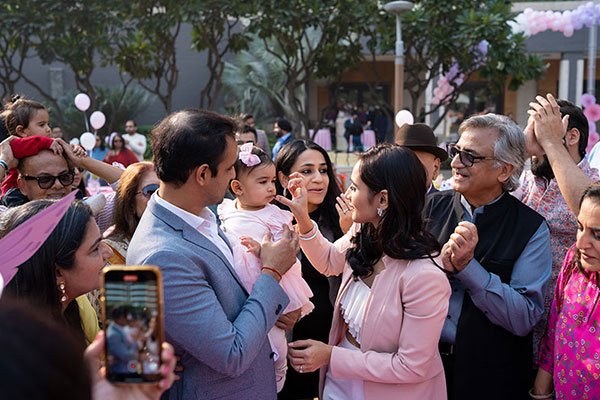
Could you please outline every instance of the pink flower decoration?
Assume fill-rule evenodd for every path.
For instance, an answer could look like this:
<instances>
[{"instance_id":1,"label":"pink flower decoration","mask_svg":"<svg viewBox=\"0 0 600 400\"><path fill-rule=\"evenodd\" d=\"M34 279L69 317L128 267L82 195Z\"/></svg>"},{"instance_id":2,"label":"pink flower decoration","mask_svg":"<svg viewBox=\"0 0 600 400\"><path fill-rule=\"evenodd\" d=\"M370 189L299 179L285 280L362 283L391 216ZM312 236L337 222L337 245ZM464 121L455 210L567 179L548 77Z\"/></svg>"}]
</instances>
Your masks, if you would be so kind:
<instances>
[{"instance_id":1,"label":"pink flower decoration","mask_svg":"<svg viewBox=\"0 0 600 400\"><path fill-rule=\"evenodd\" d=\"M246 143L240 147L239 157L240 161L248 167L252 167L261 163L260 158L256 155L252 153L253 143Z\"/></svg>"},{"instance_id":2,"label":"pink flower decoration","mask_svg":"<svg viewBox=\"0 0 600 400\"><path fill-rule=\"evenodd\" d=\"M584 114L590 121L595 122L599 120L600 120L600 105L596 104L593 104L585 108L584 113Z\"/></svg>"},{"instance_id":3,"label":"pink flower decoration","mask_svg":"<svg viewBox=\"0 0 600 400\"><path fill-rule=\"evenodd\" d=\"M596 99L594 95L588 93L584 93L581 98L581 102L583 107L586 108L596 103Z\"/></svg>"}]
</instances>

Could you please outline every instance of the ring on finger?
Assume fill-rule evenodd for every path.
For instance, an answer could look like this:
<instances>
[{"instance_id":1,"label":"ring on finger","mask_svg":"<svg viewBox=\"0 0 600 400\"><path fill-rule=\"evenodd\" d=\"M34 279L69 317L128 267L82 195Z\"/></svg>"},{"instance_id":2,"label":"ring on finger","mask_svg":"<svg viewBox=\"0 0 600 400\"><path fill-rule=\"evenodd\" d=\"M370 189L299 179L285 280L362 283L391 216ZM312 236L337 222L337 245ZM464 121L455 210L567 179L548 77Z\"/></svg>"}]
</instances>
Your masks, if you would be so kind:
<instances>
[{"instance_id":1,"label":"ring on finger","mask_svg":"<svg viewBox=\"0 0 600 400\"><path fill-rule=\"evenodd\" d=\"M303 365L300 365L299 368L299 372L302 373L303 373Z\"/></svg>"}]
</instances>

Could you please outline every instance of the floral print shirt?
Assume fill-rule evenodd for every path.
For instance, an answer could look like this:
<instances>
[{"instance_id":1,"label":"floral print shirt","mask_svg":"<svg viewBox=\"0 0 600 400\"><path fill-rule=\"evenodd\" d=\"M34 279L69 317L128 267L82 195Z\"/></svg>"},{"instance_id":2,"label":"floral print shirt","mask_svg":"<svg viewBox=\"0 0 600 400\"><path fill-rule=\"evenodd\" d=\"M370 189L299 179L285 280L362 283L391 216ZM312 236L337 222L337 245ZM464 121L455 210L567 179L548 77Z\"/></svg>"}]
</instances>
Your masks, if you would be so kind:
<instances>
[{"instance_id":1,"label":"floral print shirt","mask_svg":"<svg viewBox=\"0 0 600 400\"><path fill-rule=\"evenodd\" d=\"M599 273L584 271L575 260L575 247L573 246L568 252L558 277L548 321L548 329L540 345L539 366L553 376L556 399L600 399L600 308L598 304L600 300Z\"/></svg>"},{"instance_id":2,"label":"floral print shirt","mask_svg":"<svg viewBox=\"0 0 600 400\"><path fill-rule=\"evenodd\" d=\"M537 358L539 343L546 329L548 315L552 300L554 287L566 253L576 239L577 223L576 215L571 211L561 193L556 178L549 181L535 176L528 169L523 175L521 186L513 195L545 218L550 228L552 259L552 271L549 281L544 303L544 315L533 331L533 347L534 361ZM585 175L595 181L599 180L598 171L590 166L585 158L578 165Z\"/></svg>"}]
</instances>

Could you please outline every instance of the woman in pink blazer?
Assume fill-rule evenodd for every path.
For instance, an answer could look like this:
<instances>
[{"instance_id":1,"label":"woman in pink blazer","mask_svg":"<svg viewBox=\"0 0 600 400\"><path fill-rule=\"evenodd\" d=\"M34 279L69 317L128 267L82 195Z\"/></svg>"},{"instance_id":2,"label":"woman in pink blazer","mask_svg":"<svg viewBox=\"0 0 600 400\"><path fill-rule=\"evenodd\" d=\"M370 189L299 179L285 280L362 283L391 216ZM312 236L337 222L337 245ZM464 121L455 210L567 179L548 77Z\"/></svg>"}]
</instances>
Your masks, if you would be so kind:
<instances>
[{"instance_id":1,"label":"woman in pink blazer","mask_svg":"<svg viewBox=\"0 0 600 400\"><path fill-rule=\"evenodd\" d=\"M315 223L310 220L306 206L306 190L300 175L292 176L288 187L293 195L293 200L278 197L279 201L289 206L296 218L302 249L315 268L325 275L343 274L342 283L337 296L328 345L311 339L289 343L291 365L300 373L321 369L321 399L397 399L442 400L447 398L443 367L438 351L438 342L447 313L450 287L438 257L440 246L431 235L423 231L421 213L427 188L425 170L412 151L397 146L381 145L366 152L355 166L351 176L352 183L345 195L349 206L342 205L342 213L351 212L355 224L347 234L332 244L321 235Z\"/></svg>"}]
</instances>

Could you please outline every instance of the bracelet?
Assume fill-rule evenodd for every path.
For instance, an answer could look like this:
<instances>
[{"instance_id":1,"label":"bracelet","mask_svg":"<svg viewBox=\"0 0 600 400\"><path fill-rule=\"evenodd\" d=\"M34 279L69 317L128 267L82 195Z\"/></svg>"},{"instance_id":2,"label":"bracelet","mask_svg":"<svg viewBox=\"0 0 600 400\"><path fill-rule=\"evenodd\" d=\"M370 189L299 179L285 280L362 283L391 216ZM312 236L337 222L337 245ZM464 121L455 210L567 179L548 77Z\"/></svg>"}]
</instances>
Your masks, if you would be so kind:
<instances>
[{"instance_id":1,"label":"bracelet","mask_svg":"<svg viewBox=\"0 0 600 400\"><path fill-rule=\"evenodd\" d=\"M261 271L266 270L274 272L278 277L280 281L282 279L282 275L276 269L269 267L263 266L261 269Z\"/></svg>"},{"instance_id":2,"label":"bracelet","mask_svg":"<svg viewBox=\"0 0 600 400\"><path fill-rule=\"evenodd\" d=\"M9 167L5 160L0 159L0 165L5 171L7 175L9 171Z\"/></svg>"},{"instance_id":3,"label":"bracelet","mask_svg":"<svg viewBox=\"0 0 600 400\"><path fill-rule=\"evenodd\" d=\"M313 227L307 234L307 235L300 235L298 236L300 240L306 241L311 240L316 237L318 232L318 228L316 222L311 220ZM309 232L314 231L313 233L308 236L307 236Z\"/></svg>"},{"instance_id":4,"label":"bracelet","mask_svg":"<svg viewBox=\"0 0 600 400\"><path fill-rule=\"evenodd\" d=\"M555 392L553 390L551 393L538 395L537 394L533 394L533 388L531 388L528 393L531 399L537 400L552 399L554 396Z\"/></svg>"}]
</instances>

